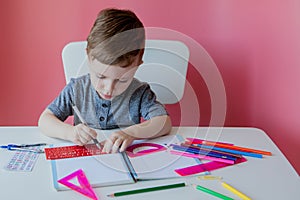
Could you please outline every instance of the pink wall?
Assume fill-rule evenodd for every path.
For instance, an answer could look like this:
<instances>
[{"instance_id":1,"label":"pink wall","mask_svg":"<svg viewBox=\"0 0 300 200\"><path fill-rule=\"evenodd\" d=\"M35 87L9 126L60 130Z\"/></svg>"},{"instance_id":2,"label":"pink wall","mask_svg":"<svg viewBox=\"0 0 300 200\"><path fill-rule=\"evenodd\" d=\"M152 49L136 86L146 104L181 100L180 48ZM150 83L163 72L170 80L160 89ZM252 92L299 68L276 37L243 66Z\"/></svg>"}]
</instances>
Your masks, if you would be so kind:
<instances>
[{"instance_id":1,"label":"pink wall","mask_svg":"<svg viewBox=\"0 0 300 200\"><path fill-rule=\"evenodd\" d=\"M22 1L12 0L0 2L0 20L1 30L0 67L1 103L0 125L36 125L39 115L45 107L58 93L64 85L64 77L60 53L64 45L70 41L85 39L98 11L103 8L112 6L131 9L136 12L146 26L168 28L184 33L204 46L216 63L222 75L227 93L227 106L226 126L248 126L257 127L265 130L287 157L299 173L300 169L299 148L300 140L299 133L300 105L300 81L299 77L300 71L300 1L292 0L235 1L231 0L225 1L206 0L172 1L151 0L147 1L133 0L122 1L94 0L54 0L48 1L32 0ZM180 111L179 103L168 107L175 125L181 122L185 125L208 125L210 118L210 101L206 86L201 76L191 64L188 73L188 79L197 95L200 103L201 119L199 123L191 123L192 119L181 119L177 116ZM183 99L189 99L188 91Z\"/></svg>"}]
</instances>

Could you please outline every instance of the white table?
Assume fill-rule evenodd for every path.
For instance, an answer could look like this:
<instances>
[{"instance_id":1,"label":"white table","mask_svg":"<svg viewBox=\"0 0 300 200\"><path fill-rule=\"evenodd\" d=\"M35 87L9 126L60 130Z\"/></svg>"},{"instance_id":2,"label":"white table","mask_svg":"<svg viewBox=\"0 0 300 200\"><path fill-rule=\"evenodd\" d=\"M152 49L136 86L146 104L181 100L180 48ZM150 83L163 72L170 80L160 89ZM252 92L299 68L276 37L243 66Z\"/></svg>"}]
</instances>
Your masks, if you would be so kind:
<instances>
[{"instance_id":1,"label":"white table","mask_svg":"<svg viewBox=\"0 0 300 200\"><path fill-rule=\"evenodd\" d=\"M261 200L270 199L299 199L300 195L300 179L298 175L284 156L267 135L262 130L254 128L213 128L189 127L174 127L171 134L177 133L185 137L195 137L204 138L208 130L211 131L206 139L216 139L220 133L219 141L224 141L234 143L235 145L271 151L273 155L260 159L247 157L248 161L237 165L213 171L211 175L218 176L222 176L223 180L235 187L253 199ZM14 153L3 149L0 152L0 160L1 164L0 175L0 199L18 200L23 199L82 199L89 199L73 191L62 191L58 192L53 188L50 162L46 160L44 154L41 154L32 172L10 172L3 169L3 167ZM208 181L198 180L196 175L192 177L174 179L138 182L134 184L123 185L98 188L94 188L99 199L113 199L105 196L108 194L120 191L166 184L185 181L189 184L194 183L204 186L236 199L240 199L221 186L220 182L216 181ZM41 134L37 127L0 127L0 144L17 143L35 143L39 142L54 143L65 142L60 140L49 138ZM188 199L216 199L215 197L194 189L189 186L183 188L146 193L120 197L116 199L167 199L177 200Z\"/></svg>"}]
</instances>

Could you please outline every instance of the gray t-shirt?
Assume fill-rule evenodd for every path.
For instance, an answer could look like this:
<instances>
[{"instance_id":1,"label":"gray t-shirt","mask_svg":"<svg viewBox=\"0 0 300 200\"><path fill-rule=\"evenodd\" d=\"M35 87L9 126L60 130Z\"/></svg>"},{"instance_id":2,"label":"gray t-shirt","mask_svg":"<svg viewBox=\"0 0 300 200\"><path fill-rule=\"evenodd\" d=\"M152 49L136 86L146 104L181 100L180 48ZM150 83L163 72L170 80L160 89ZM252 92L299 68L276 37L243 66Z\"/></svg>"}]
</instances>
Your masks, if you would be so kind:
<instances>
[{"instance_id":1,"label":"gray t-shirt","mask_svg":"<svg viewBox=\"0 0 300 200\"><path fill-rule=\"evenodd\" d=\"M162 104L157 101L155 95L148 84L140 81L134 78L128 88L121 94L110 100L105 100L101 98L91 84L89 73L78 78L72 79L65 87L60 94L48 107L56 117L63 121L65 121L67 117L73 115L72 102L77 106L82 116L90 127L98 129L111 129L125 127L140 123L142 118L148 120L156 116L167 115L168 113ZM77 115L75 113L74 120L74 125L81 123Z\"/></svg>"}]
</instances>

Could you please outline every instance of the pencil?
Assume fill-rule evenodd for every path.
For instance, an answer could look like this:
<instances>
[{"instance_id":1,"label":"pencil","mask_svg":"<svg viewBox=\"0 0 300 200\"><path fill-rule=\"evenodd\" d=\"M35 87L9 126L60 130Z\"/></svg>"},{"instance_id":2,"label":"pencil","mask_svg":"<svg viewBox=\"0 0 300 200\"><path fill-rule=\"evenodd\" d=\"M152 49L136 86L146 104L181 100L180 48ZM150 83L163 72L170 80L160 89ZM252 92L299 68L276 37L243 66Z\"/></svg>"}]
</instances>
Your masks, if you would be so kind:
<instances>
[{"instance_id":1,"label":"pencil","mask_svg":"<svg viewBox=\"0 0 300 200\"><path fill-rule=\"evenodd\" d=\"M205 192L221 199L226 200L233 200L233 199L220 193L214 191L199 185L192 184L193 187L198 190Z\"/></svg>"},{"instance_id":2,"label":"pencil","mask_svg":"<svg viewBox=\"0 0 300 200\"><path fill-rule=\"evenodd\" d=\"M88 126L88 125L84 119L83 118L80 112L75 104L72 104L73 109L76 114L80 120L84 125ZM92 138L93 141L100 150L101 148L100 144L99 142L96 138Z\"/></svg>"},{"instance_id":3,"label":"pencil","mask_svg":"<svg viewBox=\"0 0 300 200\"><path fill-rule=\"evenodd\" d=\"M185 187L187 185L184 183L175 183L177 184L173 184L160 186L146 188L133 190L128 191L118 192L112 194L106 195L109 197L116 197L120 196L131 195L141 193L156 191L170 189L181 187Z\"/></svg>"},{"instance_id":4,"label":"pencil","mask_svg":"<svg viewBox=\"0 0 300 200\"><path fill-rule=\"evenodd\" d=\"M237 157L230 155L229 155L225 152L226 153L220 152L222 153L212 151L207 149L196 147L198 146L191 146L187 147L182 145L181 146L177 145L172 145L173 149L176 150L182 151L190 153L205 155L219 158L223 158L224 159L236 161L237 159Z\"/></svg>"},{"instance_id":5,"label":"pencil","mask_svg":"<svg viewBox=\"0 0 300 200\"><path fill-rule=\"evenodd\" d=\"M255 153L249 152L247 152L236 150L224 148L214 146L212 149L215 150L217 150L231 153L247 156L258 158L263 158L262 154ZM203 148L201 147L206 148L210 148L211 146L204 145L194 144L197 146Z\"/></svg>"},{"instance_id":6,"label":"pencil","mask_svg":"<svg viewBox=\"0 0 300 200\"><path fill-rule=\"evenodd\" d=\"M206 141L201 144L212 146L224 148L228 148L229 149L242 151L254 153L266 155L271 156L272 154L271 152L260 150L248 148L237 146L235 146L223 144L207 141Z\"/></svg>"},{"instance_id":7,"label":"pencil","mask_svg":"<svg viewBox=\"0 0 300 200\"><path fill-rule=\"evenodd\" d=\"M244 200L251 200L251 198L250 198L241 192L234 188L228 184L224 182L222 182L222 186L238 196Z\"/></svg>"},{"instance_id":8,"label":"pencil","mask_svg":"<svg viewBox=\"0 0 300 200\"><path fill-rule=\"evenodd\" d=\"M222 154L231 156L239 158L242 158L242 156L238 154L235 154L227 152L215 150L212 149L213 147L208 148L206 147L201 146L201 147L193 145L190 145L185 143L180 145L183 145L181 146L195 148L201 150L209 151Z\"/></svg>"},{"instance_id":9,"label":"pencil","mask_svg":"<svg viewBox=\"0 0 300 200\"><path fill-rule=\"evenodd\" d=\"M219 158L208 156L197 154L188 153L182 152L171 150L170 149L170 153L175 155L179 155L187 157L196 158L209 160L214 161L221 162L229 164L234 164L234 161L230 160L226 160L226 159Z\"/></svg>"},{"instance_id":10,"label":"pencil","mask_svg":"<svg viewBox=\"0 0 300 200\"><path fill-rule=\"evenodd\" d=\"M232 145L234 144L230 143L219 142L204 140L197 138L186 138L187 142L186 140L186 143L193 144L202 144L206 142L211 142L219 144L224 144L233 146Z\"/></svg>"}]
</instances>

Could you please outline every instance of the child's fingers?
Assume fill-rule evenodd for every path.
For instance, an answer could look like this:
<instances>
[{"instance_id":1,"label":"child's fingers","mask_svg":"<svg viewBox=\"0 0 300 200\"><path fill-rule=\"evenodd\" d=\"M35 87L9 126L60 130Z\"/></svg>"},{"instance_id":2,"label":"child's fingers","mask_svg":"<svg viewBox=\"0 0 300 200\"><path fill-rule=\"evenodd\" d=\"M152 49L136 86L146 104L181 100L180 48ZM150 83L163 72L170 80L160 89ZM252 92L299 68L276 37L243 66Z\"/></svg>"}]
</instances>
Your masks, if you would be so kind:
<instances>
[{"instance_id":1,"label":"child's fingers","mask_svg":"<svg viewBox=\"0 0 300 200\"><path fill-rule=\"evenodd\" d=\"M84 145L80 140L79 138L76 138L73 142L76 144L81 146Z\"/></svg>"},{"instance_id":2,"label":"child's fingers","mask_svg":"<svg viewBox=\"0 0 300 200\"><path fill-rule=\"evenodd\" d=\"M74 143L79 145L83 145L83 144L80 137L80 128L78 126L74 126L74 130L73 128L74 133L74 137L73 141Z\"/></svg>"},{"instance_id":3,"label":"child's fingers","mask_svg":"<svg viewBox=\"0 0 300 200\"><path fill-rule=\"evenodd\" d=\"M101 140L100 145L103 149L104 148L106 140L102 141Z\"/></svg>"},{"instance_id":4,"label":"child's fingers","mask_svg":"<svg viewBox=\"0 0 300 200\"><path fill-rule=\"evenodd\" d=\"M77 140L76 143L80 143L78 144L83 145L87 143L92 140L92 139L97 137L97 135L96 131L90 128L83 124L77 124L79 125L75 126L75 140Z\"/></svg>"},{"instance_id":5,"label":"child's fingers","mask_svg":"<svg viewBox=\"0 0 300 200\"><path fill-rule=\"evenodd\" d=\"M118 152L120 147L124 141L123 140L122 138L118 138L118 140L117 138L112 147L112 153L117 153Z\"/></svg>"},{"instance_id":6,"label":"child's fingers","mask_svg":"<svg viewBox=\"0 0 300 200\"><path fill-rule=\"evenodd\" d=\"M87 134L85 132L81 132L79 135L79 137L80 141L84 144L88 143L92 138Z\"/></svg>"},{"instance_id":7,"label":"child's fingers","mask_svg":"<svg viewBox=\"0 0 300 200\"><path fill-rule=\"evenodd\" d=\"M128 146L133 142L129 140L124 140L121 146L119 151L121 152L125 151Z\"/></svg>"},{"instance_id":8,"label":"child's fingers","mask_svg":"<svg viewBox=\"0 0 300 200\"><path fill-rule=\"evenodd\" d=\"M76 130L78 137L78 138L81 142L85 144L86 143L92 139L90 135L88 134L87 130L84 125L80 125L75 127L77 128Z\"/></svg>"},{"instance_id":9,"label":"child's fingers","mask_svg":"<svg viewBox=\"0 0 300 200\"><path fill-rule=\"evenodd\" d=\"M97 132L84 124L80 124L77 126L81 129L88 135L92 138L96 138L97 136Z\"/></svg>"},{"instance_id":10,"label":"child's fingers","mask_svg":"<svg viewBox=\"0 0 300 200\"><path fill-rule=\"evenodd\" d=\"M112 149L113 143L110 139L107 139L104 144L102 151L102 152L106 153L110 153L111 149Z\"/></svg>"}]
</instances>

